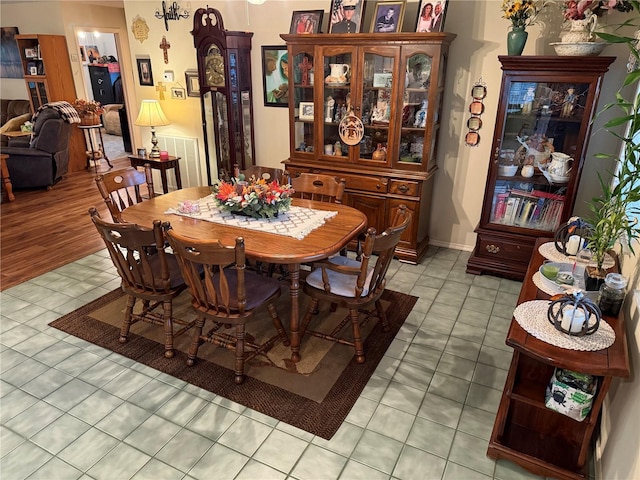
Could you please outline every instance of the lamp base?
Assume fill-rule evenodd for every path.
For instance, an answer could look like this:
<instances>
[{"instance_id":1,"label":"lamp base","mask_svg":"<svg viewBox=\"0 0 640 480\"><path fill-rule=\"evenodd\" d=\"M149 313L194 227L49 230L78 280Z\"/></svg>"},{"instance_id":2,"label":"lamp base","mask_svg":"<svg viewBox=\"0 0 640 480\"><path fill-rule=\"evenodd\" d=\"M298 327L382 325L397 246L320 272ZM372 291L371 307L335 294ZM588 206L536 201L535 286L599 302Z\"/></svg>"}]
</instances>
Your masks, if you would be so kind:
<instances>
[{"instance_id":1,"label":"lamp base","mask_svg":"<svg viewBox=\"0 0 640 480\"><path fill-rule=\"evenodd\" d=\"M149 158L160 158L160 151L158 147L154 146L149 154Z\"/></svg>"}]
</instances>

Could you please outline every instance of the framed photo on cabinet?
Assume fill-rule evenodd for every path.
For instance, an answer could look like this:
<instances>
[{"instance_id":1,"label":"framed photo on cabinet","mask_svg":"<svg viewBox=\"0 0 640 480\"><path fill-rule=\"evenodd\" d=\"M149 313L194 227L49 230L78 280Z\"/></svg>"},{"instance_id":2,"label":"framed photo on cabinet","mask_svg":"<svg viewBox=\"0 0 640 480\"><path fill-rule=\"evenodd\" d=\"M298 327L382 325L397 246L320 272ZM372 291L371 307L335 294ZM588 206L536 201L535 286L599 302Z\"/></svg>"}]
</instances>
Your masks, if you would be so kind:
<instances>
[{"instance_id":1,"label":"framed photo on cabinet","mask_svg":"<svg viewBox=\"0 0 640 480\"><path fill-rule=\"evenodd\" d=\"M421 0L419 9L416 27L416 32L443 32L446 11L449 0Z\"/></svg>"},{"instance_id":2,"label":"framed photo on cabinet","mask_svg":"<svg viewBox=\"0 0 640 480\"><path fill-rule=\"evenodd\" d=\"M289 34L311 34L320 33L324 12L323 10L309 10L305 11L293 11Z\"/></svg>"},{"instance_id":3,"label":"framed photo on cabinet","mask_svg":"<svg viewBox=\"0 0 640 480\"><path fill-rule=\"evenodd\" d=\"M310 121L314 120L314 102L300 102L299 107L299 119L302 120L310 120Z\"/></svg>"},{"instance_id":4,"label":"framed photo on cabinet","mask_svg":"<svg viewBox=\"0 0 640 480\"><path fill-rule=\"evenodd\" d=\"M402 23L404 17L405 1L380 1L376 4L372 19L370 31L372 33L392 33L401 31Z\"/></svg>"},{"instance_id":5,"label":"framed photo on cabinet","mask_svg":"<svg viewBox=\"0 0 640 480\"><path fill-rule=\"evenodd\" d=\"M362 17L364 0L332 0L330 9L329 32L333 34L342 34L359 33L362 21Z\"/></svg>"}]
</instances>

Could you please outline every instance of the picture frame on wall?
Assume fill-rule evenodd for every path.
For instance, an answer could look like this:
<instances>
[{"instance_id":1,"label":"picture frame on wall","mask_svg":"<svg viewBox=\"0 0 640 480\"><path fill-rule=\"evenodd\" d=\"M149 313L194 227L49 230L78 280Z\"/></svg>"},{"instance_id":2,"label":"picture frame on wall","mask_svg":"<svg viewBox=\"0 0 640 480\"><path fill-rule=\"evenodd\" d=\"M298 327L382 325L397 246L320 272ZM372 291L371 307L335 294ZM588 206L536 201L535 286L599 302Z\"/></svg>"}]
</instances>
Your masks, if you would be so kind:
<instances>
[{"instance_id":1,"label":"picture frame on wall","mask_svg":"<svg viewBox=\"0 0 640 480\"><path fill-rule=\"evenodd\" d=\"M446 12L449 0L421 0L418 12L418 16L416 24L416 32L443 32Z\"/></svg>"},{"instance_id":2,"label":"picture frame on wall","mask_svg":"<svg viewBox=\"0 0 640 480\"><path fill-rule=\"evenodd\" d=\"M139 77L139 81L141 86L154 86L153 80L151 64L150 58L137 58L137 64Z\"/></svg>"},{"instance_id":3,"label":"picture frame on wall","mask_svg":"<svg viewBox=\"0 0 640 480\"><path fill-rule=\"evenodd\" d=\"M281 46L262 46L263 87L264 97L264 106L284 107L288 107L288 56L286 44Z\"/></svg>"},{"instance_id":4,"label":"picture frame on wall","mask_svg":"<svg viewBox=\"0 0 640 480\"><path fill-rule=\"evenodd\" d=\"M194 69L192 70L186 70L185 73L186 88L187 92L187 96L192 97L200 97L200 91L198 75L198 71Z\"/></svg>"},{"instance_id":5,"label":"picture frame on wall","mask_svg":"<svg viewBox=\"0 0 640 480\"><path fill-rule=\"evenodd\" d=\"M292 17L289 34L314 34L321 33L321 29L324 12L323 10L307 10L305 11L295 11L292 13Z\"/></svg>"},{"instance_id":6,"label":"picture frame on wall","mask_svg":"<svg viewBox=\"0 0 640 480\"><path fill-rule=\"evenodd\" d=\"M404 16L405 4L407 2L403 1L381 1L377 2L372 17L370 32L373 33L393 33L401 31Z\"/></svg>"},{"instance_id":7,"label":"picture frame on wall","mask_svg":"<svg viewBox=\"0 0 640 480\"><path fill-rule=\"evenodd\" d=\"M363 8L364 0L332 0L330 10L329 29L329 33L336 34L342 34L359 33L360 31L363 15Z\"/></svg>"},{"instance_id":8,"label":"picture frame on wall","mask_svg":"<svg viewBox=\"0 0 640 480\"><path fill-rule=\"evenodd\" d=\"M171 87L171 97L172 99L185 100L187 95L185 89L181 87Z\"/></svg>"}]
</instances>

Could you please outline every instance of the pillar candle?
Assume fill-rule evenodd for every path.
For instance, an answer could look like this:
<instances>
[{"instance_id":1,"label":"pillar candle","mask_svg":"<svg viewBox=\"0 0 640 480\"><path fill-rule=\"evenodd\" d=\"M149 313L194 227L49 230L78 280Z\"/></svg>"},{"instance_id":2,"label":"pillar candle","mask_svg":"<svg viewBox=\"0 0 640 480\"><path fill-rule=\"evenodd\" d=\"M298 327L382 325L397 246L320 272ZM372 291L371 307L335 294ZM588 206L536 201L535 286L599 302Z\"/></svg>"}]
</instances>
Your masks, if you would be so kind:
<instances>
[{"instance_id":1,"label":"pillar candle","mask_svg":"<svg viewBox=\"0 0 640 480\"><path fill-rule=\"evenodd\" d=\"M561 327L568 332L577 333L581 331L585 322L585 314L582 308L576 308L573 306L566 306L563 310L563 314L561 323Z\"/></svg>"},{"instance_id":2,"label":"pillar candle","mask_svg":"<svg viewBox=\"0 0 640 480\"><path fill-rule=\"evenodd\" d=\"M169 155L167 151L160 151L160 159L163 160L167 160L169 159Z\"/></svg>"},{"instance_id":3,"label":"pillar candle","mask_svg":"<svg viewBox=\"0 0 640 480\"><path fill-rule=\"evenodd\" d=\"M581 237L577 235L571 235L566 245L566 251L568 255L576 255L579 249L580 249Z\"/></svg>"}]
</instances>

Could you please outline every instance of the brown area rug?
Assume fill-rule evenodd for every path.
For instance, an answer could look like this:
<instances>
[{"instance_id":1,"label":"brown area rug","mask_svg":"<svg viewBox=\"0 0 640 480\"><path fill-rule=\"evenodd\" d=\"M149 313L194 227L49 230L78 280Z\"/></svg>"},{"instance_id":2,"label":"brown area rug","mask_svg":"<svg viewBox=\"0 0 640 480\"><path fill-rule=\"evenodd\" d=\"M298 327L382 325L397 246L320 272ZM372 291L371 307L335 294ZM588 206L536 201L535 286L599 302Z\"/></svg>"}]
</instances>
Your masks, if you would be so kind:
<instances>
[{"instance_id":1,"label":"brown area rug","mask_svg":"<svg viewBox=\"0 0 640 480\"><path fill-rule=\"evenodd\" d=\"M54 321L50 325L67 333L108 349L141 363L323 438L330 439L341 425L417 300L416 297L388 290L382 296L391 331L385 333L373 317L370 322L365 314L361 314L366 360L361 366L353 360L354 348L311 337L304 336L301 347L302 361L296 365L289 362L290 350L282 344L274 347L267 356L256 357L245 366L246 379L242 385L235 385L233 371L233 352L207 344L200 347L197 364L191 368L186 365L186 351L191 335L191 331L175 340L176 353L173 359L165 359L161 327L140 323L133 325L127 344L119 344L118 339L126 296L118 289ZM346 310L339 309L334 313L328 313L328 305L321 305L321 311L312 321L311 327L318 330L329 330L347 314ZM247 331L259 340L264 335L272 336L272 332L260 326L270 325L270 321L261 321L260 316L268 317L267 313L255 312L256 319L247 325ZM174 312L177 317L188 320L191 314L188 292L185 291L174 303ZM284 290L276 307L286 326L288 317L288 290ZM306 305L301 304L301 312L306 311ZM349 327L346 337L351 337Z\"/></svg>"}]
</instances>

